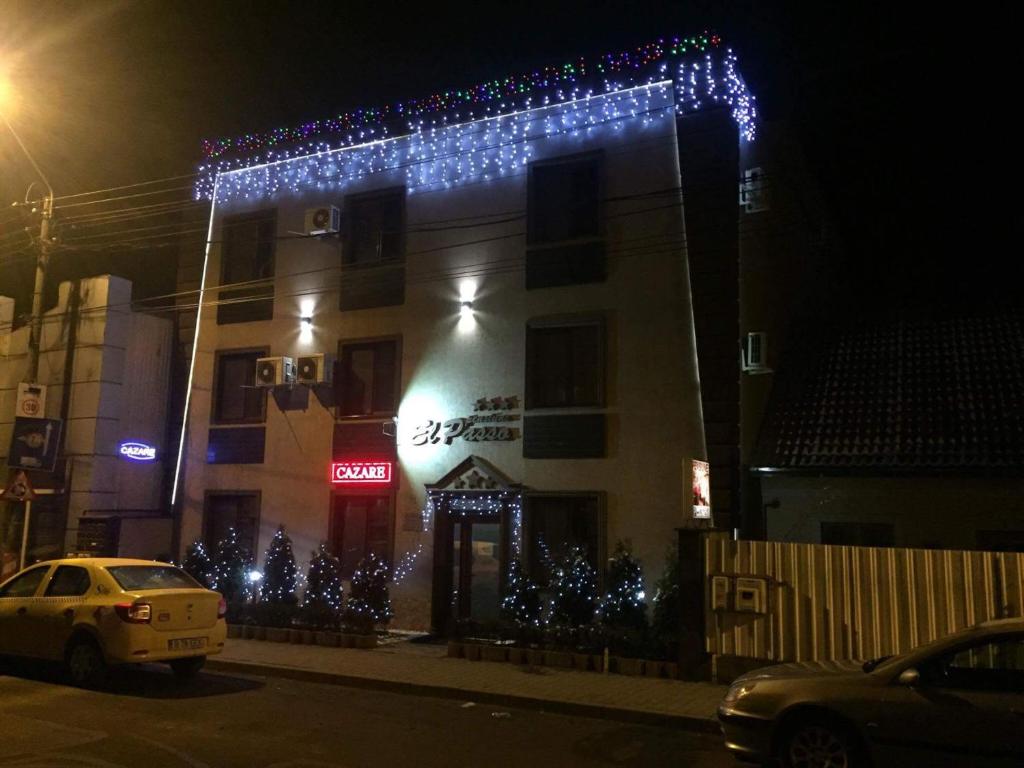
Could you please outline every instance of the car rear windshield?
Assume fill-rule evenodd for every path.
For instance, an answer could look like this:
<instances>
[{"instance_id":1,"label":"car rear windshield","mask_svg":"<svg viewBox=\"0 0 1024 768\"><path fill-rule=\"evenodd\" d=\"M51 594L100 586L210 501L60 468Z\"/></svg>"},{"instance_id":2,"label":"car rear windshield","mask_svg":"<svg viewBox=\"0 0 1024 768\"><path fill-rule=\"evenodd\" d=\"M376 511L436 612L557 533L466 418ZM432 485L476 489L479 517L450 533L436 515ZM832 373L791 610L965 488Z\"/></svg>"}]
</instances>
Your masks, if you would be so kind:
<instances>
[{"instance_id":1,"label":"car rear windshield","mask_svg":"<svg viewBox=\"0 0 1024 768\"><path fill-rule=\"evenodd\" d=\"M132 565L108 567L107 570L124 590L132 591L184 588L192 589L201 588L199 584L185 572L177 568L166 566L159 566Z\"/></svg>"}]
</instances>

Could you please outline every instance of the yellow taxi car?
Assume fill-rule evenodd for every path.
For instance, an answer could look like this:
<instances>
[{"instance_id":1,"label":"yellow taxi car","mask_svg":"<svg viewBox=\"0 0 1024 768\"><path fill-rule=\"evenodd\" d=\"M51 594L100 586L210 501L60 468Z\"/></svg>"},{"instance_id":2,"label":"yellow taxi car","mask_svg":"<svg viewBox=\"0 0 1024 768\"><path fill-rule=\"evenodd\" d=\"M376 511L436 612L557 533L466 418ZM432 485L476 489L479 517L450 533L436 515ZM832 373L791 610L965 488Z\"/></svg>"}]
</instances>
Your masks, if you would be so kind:
<instances>
[{"instance_id":1,"label":"yellow taxi car","mask_svg":"<svg viewBox=\"0 0 1024 768\"><path fill-rule=\"evenodd\" d=\"M74 684L88 688L103 683L109 665L166 661L177 677L190 678L201 669L207 656L222 652L226 635L225 602L218 593L202 587L191 576L173 565L152 561L115 558L82 559L78 558L44 562L29 567L0 584L0 656L25 657L64 662Z\"/></svg>"}]
</instances>

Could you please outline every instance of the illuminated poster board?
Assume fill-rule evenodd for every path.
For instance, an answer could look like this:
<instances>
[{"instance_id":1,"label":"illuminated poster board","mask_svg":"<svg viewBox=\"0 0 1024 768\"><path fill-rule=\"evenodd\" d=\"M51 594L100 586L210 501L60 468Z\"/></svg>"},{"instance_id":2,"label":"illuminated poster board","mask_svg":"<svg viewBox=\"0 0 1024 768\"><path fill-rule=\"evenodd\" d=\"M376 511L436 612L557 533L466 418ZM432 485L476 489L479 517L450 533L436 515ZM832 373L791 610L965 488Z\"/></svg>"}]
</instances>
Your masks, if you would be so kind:
<instances>
[{"instance_id":1,"label":"illuminated poster board","mask_svg":"<svg viewBox=\"0 0 1024 768\"><path fill-rule=\"evenodd\" d=\"M691 475L692 483L692 510L694 519L711 519L710 486L710 470L708 462L694 459L692 463Z\"/></svg>"}]
</instances>

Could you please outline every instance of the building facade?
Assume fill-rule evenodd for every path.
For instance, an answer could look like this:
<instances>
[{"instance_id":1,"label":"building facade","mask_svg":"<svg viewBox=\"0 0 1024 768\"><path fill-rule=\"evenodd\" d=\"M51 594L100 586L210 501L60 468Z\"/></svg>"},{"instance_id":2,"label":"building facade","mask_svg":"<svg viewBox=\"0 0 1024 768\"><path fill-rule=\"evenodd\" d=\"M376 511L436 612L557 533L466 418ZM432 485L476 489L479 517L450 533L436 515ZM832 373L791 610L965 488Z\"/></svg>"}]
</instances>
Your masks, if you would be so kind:
<instances>
[{"instance_id":1,"label":"building facade","mask_svg":"<svg viewBox=\"0 0 1024 768\"><path fill-rule=\"evenodd\" d=\"M0 579L16 571L19 565L75 553L168 558L171 552L172 520L165 507L167 411L173 325L169 318L133 311L130 281L108 275L60 283L55 306L43 315L37 384L43 385L36 418L14 418L19 386L29 373L29 326L14 327L14 299L0 296L0 460L14 472L21 466L38 495L32 500L25 532L25 503L0 500ZM31 432L43 435L38 455L19 459L11 454L32 443Z\"/></svg>"},{"instance_id":2,"label":"building facade","mask_svg":"<svg viewBox=\"0 0 1024 768\"><path fill-rule=\"evenodd\" d=\"M581 546L600 573L617 541L628 541L654 581L679 526L711 524L694 518L693 461L707 459L687 239L687 204L710 184L729 191L719 225L736 220L736 160L748 102L730 53L707 41L702 55L653 58L640 74L557 98L543 88L474 114L447 112L404 132L318 152L220 165L202 190L213 202L176 494L182 549L196 539L212 546L233 527L258 560L280 524L291 535L302 568L320 542L328 542L347 578L370 552L394 564L392 595L397 626L445 631L457 620L494 621L508 567L517 559L543 584L553 561ZM685 158L701 141L733 158L687 188ZM718 82L735 90L719 110L697 110L693 95Z\"/></svg>"}]
</instances>

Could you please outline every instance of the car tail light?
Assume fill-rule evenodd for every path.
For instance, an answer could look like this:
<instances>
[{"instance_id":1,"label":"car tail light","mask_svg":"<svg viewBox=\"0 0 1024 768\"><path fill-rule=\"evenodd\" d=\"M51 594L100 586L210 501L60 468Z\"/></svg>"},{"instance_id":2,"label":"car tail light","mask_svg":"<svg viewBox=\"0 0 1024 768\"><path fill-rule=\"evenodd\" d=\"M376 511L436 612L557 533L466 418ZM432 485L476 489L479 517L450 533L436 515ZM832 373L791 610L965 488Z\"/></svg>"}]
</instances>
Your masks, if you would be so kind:
<instances>
[{"instance_id":1,"label":"car tail light","mask_svg":"<svg viewBox=\"0 0 1024 768\"><path fill-rule=\"evenodd\" d=\"M226 616L227 609L227 605L226 600L222 597L220 597L218 604L217 618L220 619Z\"/></svg>"},{"instance_id":2,"label":"car tail light","mask_svg":"<svg viewBox=\"0 0 1024 768\"><path fill-rule=\"evenodd\" d=\"M121 603L114 606L115 610L120 618L127 623L146 624L150 623L151 619L151 605L144 603Z\"/></svg>"}]
</instances>

